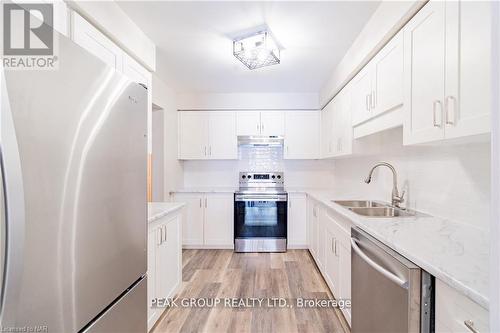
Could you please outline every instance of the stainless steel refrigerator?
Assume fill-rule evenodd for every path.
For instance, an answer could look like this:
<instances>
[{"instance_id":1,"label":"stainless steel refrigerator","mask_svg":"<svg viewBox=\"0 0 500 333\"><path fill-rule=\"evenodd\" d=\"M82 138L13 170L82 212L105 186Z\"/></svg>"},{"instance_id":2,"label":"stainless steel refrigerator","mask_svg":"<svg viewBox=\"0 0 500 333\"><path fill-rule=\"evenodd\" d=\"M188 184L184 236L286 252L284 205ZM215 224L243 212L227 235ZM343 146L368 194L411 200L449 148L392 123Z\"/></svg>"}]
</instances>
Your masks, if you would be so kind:
<instances>
[{"instance_id":1,"label":"stainless steel refrigerator","mask_svg":"<svg viewBox=\"0 0 500 333\"><path fill-rule=\"evenodd\" d=\"M59 36L59 68L55 70L39 70L1 71L1 200L1 328L30 327L53 332L147 332L146 249L147 205L146 201L147 139L147 90L142 86L133 82L63 36Z\"/></svg>"}]
</instances>

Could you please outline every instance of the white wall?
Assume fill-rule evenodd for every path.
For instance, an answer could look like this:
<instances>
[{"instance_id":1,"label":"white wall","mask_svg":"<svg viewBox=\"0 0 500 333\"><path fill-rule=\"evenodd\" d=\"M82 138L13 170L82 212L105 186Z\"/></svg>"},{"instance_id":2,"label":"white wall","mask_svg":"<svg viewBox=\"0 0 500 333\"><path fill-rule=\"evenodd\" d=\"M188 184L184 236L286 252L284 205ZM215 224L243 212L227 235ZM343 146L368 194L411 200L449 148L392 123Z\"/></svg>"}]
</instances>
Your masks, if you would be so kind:
<instances>
[{"instance_id":1,"label":"white wall","mask_svg":"<svg viewBox=\"0 0 500 333\"><path fill-rule=\"evenodd\" d=\"M153 75L153 103L163 109L163 113L164 141L164 160L163 164L164 168L164 184L163 188L164 192L164 197L168 202L169 196L169 192L182 187L183 179L183 165L181 161L177 160L177 133L178 129L177 124L177 111L176 96L175 92L155 75Z\"/></svg>"},{"instance_id":2,"label":"white wall","mask_svg":"<svg viewBox=\"0 0 500 333\"><path fill-rule=\"evenodd\" d=\"M376 170L370 184L363 183L371 167L378 161L386 161L394 165L398 173L399 188L406 190L405 198L410 208L441 217L475 226L484 230L489 228L490 188L490 146L488 142L470 143L463 145L452 145L442 144L434 146L402 146L402 129L398 128L378 134L381 146L379 151L376 155L354 157L342 160L336 160L334 168L334 190L344 194L352 194L361 198L376 199L390 202L392 185L392 174L389 169L381 167Z\"/></svg>"},{"instance_id":3,"label":"white wall","mask_svg":"<svg viewBox=\"0 0 500 333\"><path fill-rule=\"evenodd\" d=\"M281 109L285 110L294 109L303 109L305 110L318 109L318 93L218 93L196 94L184 93L178 95L178 110L210 110L237 109L241 110L246 109L259 109L268 110Z\"/></svg>"},{"instance_id":4,"label":"white wall","mask_svg":"<svg viewBox=\"0 0 500 333\"><path fill-rule=\"evenodd\" d=\"M339 92L341 88L351 80L356 74L404 25L427 1L409 0L407 1L382 1L379 6L351 46L339 64L334 70L330 78L325 84L321 90L319 96L320 108L324 107L333 96Z\"/></svg>"}]
</instances>

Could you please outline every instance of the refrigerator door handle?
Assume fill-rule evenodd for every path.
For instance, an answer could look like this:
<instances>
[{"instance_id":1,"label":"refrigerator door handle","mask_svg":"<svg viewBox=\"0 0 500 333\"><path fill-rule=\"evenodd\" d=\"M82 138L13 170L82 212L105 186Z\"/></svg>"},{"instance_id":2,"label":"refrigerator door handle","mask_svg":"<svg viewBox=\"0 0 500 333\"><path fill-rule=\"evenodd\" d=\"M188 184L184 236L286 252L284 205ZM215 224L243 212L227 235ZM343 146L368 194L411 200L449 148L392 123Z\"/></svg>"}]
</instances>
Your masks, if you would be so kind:
<instances>
[{"instance_id":1,"label":"refrigerator door handle","mask_svg":"<svg viewBox=\"0 0 500 333\"><path fill-rule=\"evenodd\" d=\"M8 98L4 71L0 67L0 161L2 201L3 206L2 227L2 244L4 256L1 263L2 272L0 302L0 326L4 327L15 326L16 314L18 307L23 268L23 255L25 226L24 191L20 158L14 125Z\"/></svg>"}]
</instances>

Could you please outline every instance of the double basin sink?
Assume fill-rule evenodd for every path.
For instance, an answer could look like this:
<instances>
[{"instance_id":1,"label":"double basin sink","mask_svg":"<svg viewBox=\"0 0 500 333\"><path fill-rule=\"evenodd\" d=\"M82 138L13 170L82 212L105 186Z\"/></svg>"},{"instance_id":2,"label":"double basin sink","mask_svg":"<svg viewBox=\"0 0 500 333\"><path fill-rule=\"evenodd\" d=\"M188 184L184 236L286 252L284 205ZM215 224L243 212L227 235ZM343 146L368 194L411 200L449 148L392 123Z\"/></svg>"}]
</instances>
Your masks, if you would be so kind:
<instances>
[{"instance_id":1,"label":"double basin sink","mask_svg":"<svg viewBox=\"0 0 500 333\"><path fill-rule=\"evenodd\" d=\"M407 217L416 216L415 212L413 212L391 206L388 204L374 201L364 200L335 200L333 202L347 208L353 212L359 215L367 217L377 217L381 218L398 217Z\"/></svg>"}]
</instances>

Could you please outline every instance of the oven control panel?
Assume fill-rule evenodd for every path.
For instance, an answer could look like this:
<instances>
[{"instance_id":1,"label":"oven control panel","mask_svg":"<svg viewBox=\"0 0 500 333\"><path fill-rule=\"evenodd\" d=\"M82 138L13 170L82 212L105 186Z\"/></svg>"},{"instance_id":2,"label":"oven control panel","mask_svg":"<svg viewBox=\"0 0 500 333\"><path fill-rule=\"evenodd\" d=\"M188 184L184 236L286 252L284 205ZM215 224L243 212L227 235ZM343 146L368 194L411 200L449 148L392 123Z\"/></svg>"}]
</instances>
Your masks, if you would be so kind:
<instances>
[{"instance_id":1,"label":"oven control panel","mask_svg":"<svg viewBox=\"0 0 500 333\"><path fill-rule=\"evenodd\" d=\"M284 177L283 172L239 172L239 179L240 187L263 187L270 186L279 187L283 187L284 183Z\"/></svg>"}]
</instances>

